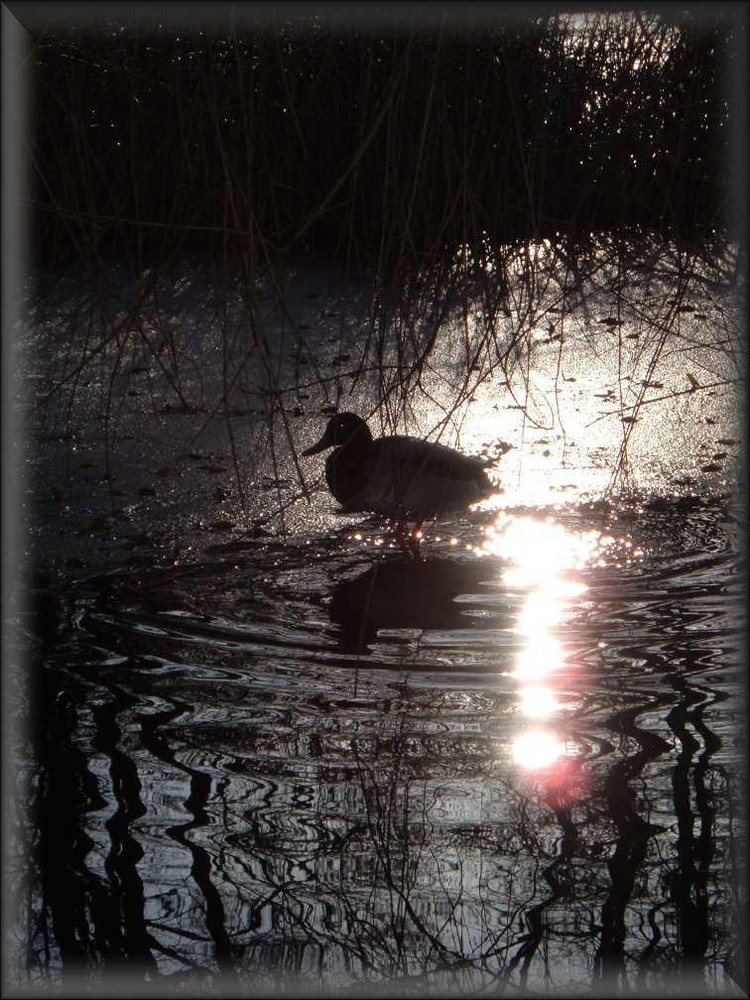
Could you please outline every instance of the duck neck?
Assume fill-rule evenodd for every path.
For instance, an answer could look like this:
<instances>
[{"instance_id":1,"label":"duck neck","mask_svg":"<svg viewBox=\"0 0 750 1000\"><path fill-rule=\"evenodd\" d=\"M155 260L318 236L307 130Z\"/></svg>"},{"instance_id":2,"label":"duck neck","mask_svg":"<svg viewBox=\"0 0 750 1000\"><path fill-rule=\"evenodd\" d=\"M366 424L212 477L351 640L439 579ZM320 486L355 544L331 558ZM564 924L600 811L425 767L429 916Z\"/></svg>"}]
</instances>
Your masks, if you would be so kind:
<instances>
[{"instance_id":1,"label":"duck neck","mask_svg":"<svg viewBox=\"0 0 750 1000\"><path fill-rule=\"evenodd\" d=\"M348 461L354 460L368 449L372 442L372 434L365 423L358 427L338 447L339 455L343 457Z\"/></svg>"}]
</instances>

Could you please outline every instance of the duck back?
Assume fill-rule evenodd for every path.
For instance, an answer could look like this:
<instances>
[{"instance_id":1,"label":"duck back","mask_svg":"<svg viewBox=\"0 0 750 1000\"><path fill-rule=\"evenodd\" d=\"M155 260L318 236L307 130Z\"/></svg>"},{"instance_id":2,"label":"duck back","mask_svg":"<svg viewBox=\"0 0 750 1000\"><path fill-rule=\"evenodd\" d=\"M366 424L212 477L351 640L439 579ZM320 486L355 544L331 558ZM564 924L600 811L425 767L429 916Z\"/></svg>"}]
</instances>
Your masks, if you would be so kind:
<instances>
[{"instance_id":1,"label":"duck back","mask_svg":"<svg viewBox=\"0 0 750 1000\"><path fill-rule=\"evenodd\" d=\"M446 446L407 436L392 436L375 439L354 469L334 462L334 477L341 471L347 482L347 498L344 502L331 487L338 499L351 510L368 510L394 517L429 518L463 508L491 494L494 490L481 459L466 456Z\"/></svg>"}]
</instances>

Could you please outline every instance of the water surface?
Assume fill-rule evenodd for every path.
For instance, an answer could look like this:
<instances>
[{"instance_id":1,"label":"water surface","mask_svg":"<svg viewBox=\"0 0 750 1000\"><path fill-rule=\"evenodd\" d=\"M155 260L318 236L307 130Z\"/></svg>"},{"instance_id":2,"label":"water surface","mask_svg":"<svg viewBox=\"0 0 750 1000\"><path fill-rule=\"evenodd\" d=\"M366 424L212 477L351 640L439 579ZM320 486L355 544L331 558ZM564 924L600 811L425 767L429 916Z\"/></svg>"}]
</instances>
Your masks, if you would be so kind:
<instances>
[{"instance_id":1,"label":"water surface","mask_svg":"<svg viewBox=\"0 0 750 1000\"><path fill-rule=\"evenodd\" d=\"M468 364L482 342L483 317L468 310L448 320L401 413L391 405L403 372L384 354L378 382L362 345L379 344L365 295L304 267L277 300L262 284L249 317L240 299L182 260L178 277L110 273L112 301L91 304L80 276L69 274L35 302L19 350L26 478L21 497L32 600L12 624L23 672L7 674L18 800L11 821L9 980L23 989L81 991L81 974L94 991L412 995L514 992L732 994L747 982L740 908L745 902L744 500L738 488L739 420L731 290L698 280L676 300L668 269L594 287L573 307L552 280L533 316L522 296L499 314L488 347L516 337L517 362L481 374ZM425 525L419 558L400 550L386 524L338 512L323 483L321 456L300 462L301 451L319 438L331 408L356 410L379 431L409 431L491 457L512 444L492 473L499 491L491 504L452 521ZM138 326L128 327L126 305L143 284Z\"/></svg>"},{"instance_id":2,"label":"water surface","mask_svg":"<svg viewBox=\"0 0 750 1000\"><path fill-rule=\"evenodd\" d=\"M201 564L121 569L81 582L66 608L47 609L56 629L42 672L47 823L41 824L32 934L24 956L37 983L78 959L107 969L126 957L128 972L162 984L219 975L226 989L303 988L329 995L361 984L395 995L525 987L540 991L657 990L695 983L710 993L732 988L737 962L736 902L743 871L740 773L744 713L737 513L727 499L634 504L628 511L601 504L479 514L427 532L419 559L392 548L380 524L366 521L333 534L218 544Z\"/></svg>"}]
</instances>

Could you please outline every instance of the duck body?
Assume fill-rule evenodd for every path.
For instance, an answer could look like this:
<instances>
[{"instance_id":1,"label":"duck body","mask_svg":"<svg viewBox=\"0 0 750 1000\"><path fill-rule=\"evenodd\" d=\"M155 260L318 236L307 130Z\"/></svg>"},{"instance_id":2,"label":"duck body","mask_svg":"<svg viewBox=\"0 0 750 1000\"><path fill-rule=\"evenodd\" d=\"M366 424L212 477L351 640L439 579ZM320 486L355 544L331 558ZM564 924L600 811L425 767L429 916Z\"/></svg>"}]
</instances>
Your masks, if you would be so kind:
<instances>
[{"instance_id":1,"label":"duck body","mask_svg":"<svg viewBox=\"0 0 750 1000\"><path fill-rule=\"evenodd\" d=\"M326 461L326 481L332 494L346 510L372 512L396 519L421 521L461 510L496 491L486 472L486 462L479 458L467 456L449 447L410 436L386 436L374 440L365 421L353 413L342 413L332 416L322 439L302 453L308 456L333 447Z\"/></svg>"}]
</instances>

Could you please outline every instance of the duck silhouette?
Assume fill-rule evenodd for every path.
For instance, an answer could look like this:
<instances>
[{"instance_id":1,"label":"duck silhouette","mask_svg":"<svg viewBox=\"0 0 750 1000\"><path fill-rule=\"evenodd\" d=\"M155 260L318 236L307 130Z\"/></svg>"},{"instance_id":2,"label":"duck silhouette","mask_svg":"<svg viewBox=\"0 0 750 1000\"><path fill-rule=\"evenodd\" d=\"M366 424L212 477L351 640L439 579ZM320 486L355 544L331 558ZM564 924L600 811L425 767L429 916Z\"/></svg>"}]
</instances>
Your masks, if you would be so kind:
<instances>
[{"instance_id":1,"label":"duck silhouette","mask_svg":"<svg viewBox=\"0 0 750 1000\"><path fill-rule=\"evenodd\" d=\"M365 421L355 413L343 412L332 416L321 439L301 454L308 456L333 448L326 460L325 472L328 489L346 511L359 511L375 513L400 522L417 521L411 537L416 537L424 521L460 511L497 491L487 474L488 461L478 457L468 456L449 447L411 436L393 435L374 439ZM501 445L507 451L511 445Z\"/></svg>"}]
</instances>

